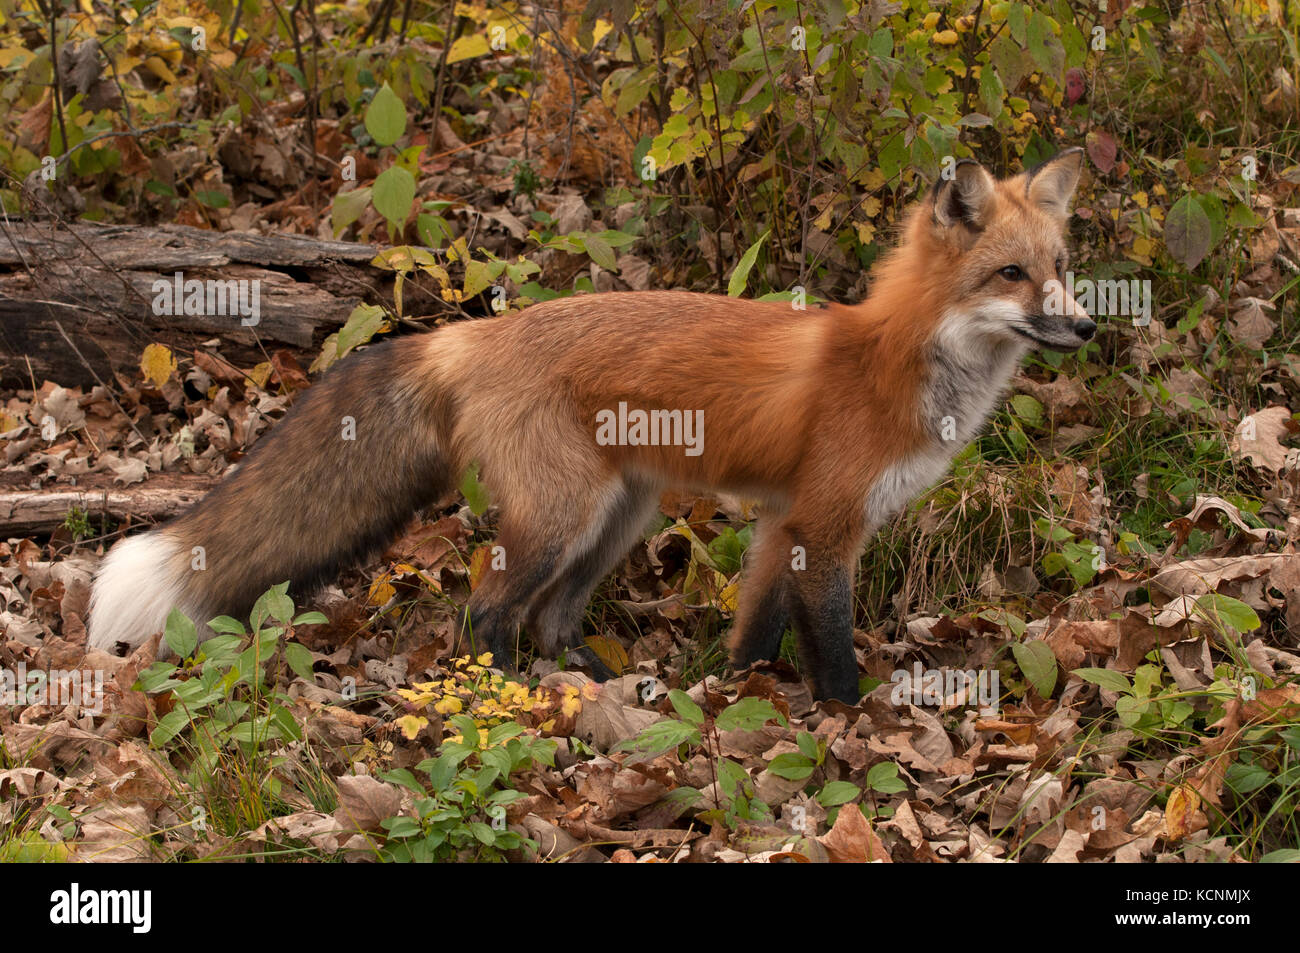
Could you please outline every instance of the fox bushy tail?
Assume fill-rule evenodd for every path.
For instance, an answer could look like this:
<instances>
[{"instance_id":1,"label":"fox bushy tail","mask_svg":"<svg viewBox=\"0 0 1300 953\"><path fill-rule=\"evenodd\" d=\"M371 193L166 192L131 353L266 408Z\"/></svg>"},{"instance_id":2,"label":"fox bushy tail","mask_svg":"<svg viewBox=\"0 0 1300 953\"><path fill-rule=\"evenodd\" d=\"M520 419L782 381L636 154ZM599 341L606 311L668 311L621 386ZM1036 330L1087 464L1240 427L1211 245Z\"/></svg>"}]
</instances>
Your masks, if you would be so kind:
<instances>
[{"instance_id":1,"label":"fox bushy tail","mask_svg":"<svg viewBox=\"0 0 1300 953\"><path fill-rule=\"evenodd\" d=\"M423 335L389 341L348 357L305 393L232 474L185 514L158 529L122 541L112 549L95 579L90 606L89 647L112 651L120 644L133 648L161 629L173 606L201 624L221 613L243 618L257 597L273 584L290 580L290 593L300 598L336 576L339 570L390 542L415 510L445 494L457 476L447 453L454 401L420 357L429 340Z\"/></svg>"}]
</instances>

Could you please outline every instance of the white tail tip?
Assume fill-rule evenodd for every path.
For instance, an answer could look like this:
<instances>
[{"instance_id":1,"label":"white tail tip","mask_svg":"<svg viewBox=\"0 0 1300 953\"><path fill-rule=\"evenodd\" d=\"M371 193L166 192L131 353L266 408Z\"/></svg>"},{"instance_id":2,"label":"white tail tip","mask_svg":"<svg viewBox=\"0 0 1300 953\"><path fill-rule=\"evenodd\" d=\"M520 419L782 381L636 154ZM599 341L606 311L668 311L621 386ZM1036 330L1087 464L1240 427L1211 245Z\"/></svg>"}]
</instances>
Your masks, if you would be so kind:
<instances>
[{"instance_id":1,"label":"white tail tip","mask_svg":"<svg viewBox=\"0 0 1300 953\"><path fill-rule=\"evenodd\" d=\"M174 571L179 548L175 540L159 531L124 539L112 548L95 577L90 601L88 647L112 653L120 642L133 650L155 633L162 631L167 617L174 606L190 614Z\"/></svg>"}]
</instances>

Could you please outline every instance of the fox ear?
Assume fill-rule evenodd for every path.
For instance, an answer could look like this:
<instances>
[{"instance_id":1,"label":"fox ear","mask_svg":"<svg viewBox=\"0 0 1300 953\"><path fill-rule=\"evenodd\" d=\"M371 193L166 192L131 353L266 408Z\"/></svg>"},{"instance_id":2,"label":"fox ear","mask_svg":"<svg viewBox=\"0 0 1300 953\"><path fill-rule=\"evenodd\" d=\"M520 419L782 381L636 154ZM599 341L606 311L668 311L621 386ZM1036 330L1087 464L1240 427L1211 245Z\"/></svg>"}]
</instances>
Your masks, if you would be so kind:
<instances>
[{"instance_id":1,"label":"fox ear","mask_svg":"<svg viewBox=\"0 0 1300 953\"><path fill-rule=\"evenodd\" d=\"M986 223L985 213L995 190L995 182L992 176L974 160L964 159L955 164L952 179L942 179L935 191L933 217L936 223L945 227L963 224L977 231L983 228Z\"/></svg>"},{"instance_id":2,"label":"fox ear","mask_svg":"<svg viewBox=\"0 0 1300 953\"><path fill-rule=\"evenodd\" d=\"M1026 195L1030 201L1064 222L1070 215L1069 202L1077 186L1083 166L1083 149L1076 147L1064 151L1027 173Z\"/></svg>"}]
</instances>

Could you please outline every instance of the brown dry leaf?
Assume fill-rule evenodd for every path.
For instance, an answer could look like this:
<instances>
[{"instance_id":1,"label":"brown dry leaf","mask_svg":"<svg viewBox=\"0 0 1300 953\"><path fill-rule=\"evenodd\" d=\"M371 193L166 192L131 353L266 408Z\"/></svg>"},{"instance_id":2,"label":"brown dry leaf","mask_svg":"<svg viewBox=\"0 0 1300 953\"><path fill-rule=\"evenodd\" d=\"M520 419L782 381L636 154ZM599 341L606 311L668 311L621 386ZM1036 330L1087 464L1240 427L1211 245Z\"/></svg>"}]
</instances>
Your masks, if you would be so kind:
<instances>
[{"instance_id":1,"label":"brown dry leaf","mask_svg":"<svg viewBox=\"0 0 1300 953\"><path fill-rule=\"evenodd\" d=\"M577 789L580 796L594 806L593 821L609 824L623 816L655 803L668 793L668 787L632 766L625 767L604 760L588 764L578 783Z\"/></svg>"},{"instance_id":2,"label":"brown dry leaf","mask_svg":"<svg viewBox=\"0 0 1300 953\"><path fill-rule=\"evenodd\" d=\"M883 843L873 830L865 817L855 805L849 803L841 809L834 825L828 833L817 838L827 852L830 863L868 863L873 862L892 863L891 859Z\"/></svg>"},{"instance_id":3,"label":"brown dry leaf","mask_svg":"<svg viewBox=\"0 0 1300 953\"><path fill-rule=\"evenodd\" d=\"M378 831L384 819L396 816L400 812L402 796L401 790L395 786L365 775L350 775L337 778L338 804L334 817L340 826L347 830Z\"/></svg>"},{"instance_id":4,"label":"brown dry leaf","mask_svg":"<svg viewBox=\"0 0 1300 953\"><path fill-rule=\"evenodd\" d=\"M1086 845L1083 835L1073 830L1065 831L1055 849L1047 859L1046 863L1078 863L1079 855L1084 849Z\"/></svg>"},{"instance_id":5,"label":"brown dry leaf","mask_svg":"<svg viewBox=\"0 0 1300 953\"><path fill-rule=\"evenodd\" d=\"M1182 548L1194 528L1209 532L1221 532L1218 513L1226 515L1230 523L1239 529L1242 533L1262 542L1269 538L1270 530L1253 528L1244 521L1238 507L1219 497L1210 495L1197 495L1193 508L1186 516L1175 518L1164 525L1175 533L1175 541L1171 550L1176 551Z\"/></svg>"},{"instance_id":6,"label":"brown dry leaf","mask_svg":"<svg viewBox=\"0 0 1300 953\"><path fill-rule=\"evenodd\" d=\"M1270 579L1276 572L1281 580L1300 569L1300 553L1264 553L1257 555L1200 558L1182 561L1161 570L1150 580L1153 587L1170 596L1188 595L1197 596L1216 591L1223 583ZM1242 592L1238 596L1258 610L1269 607L1261 593Z\"/></svg>"},{"instance_id":7,"label":"brown dry leaf","mask_svg":"<svg viewBox=\"0 0 1300 953\"><path fill-rule=\"evenodd\" d=\"M1286 465L1288 448L1280 442L1282 438L1298 431L1300 427L1292 419L1290 410L1283 406L1272 406L1247 416L1237 425L1230 447L1233 457L1239 460L1249 460L1256 466L1274 473L1280 472Z\"/></svg>"},{"instance_id":8,"label":"brown dry leaf","mask_svg":"<svg viewBox=\"0 0 1300 953\"><path fill-rule=\"evenodd\" d=\"M581 708L577 714L572 733L599 751L605 752L622 741L636 737L643 729L665 717L657 712L622 704L619 697L620 690L607 690L605 686L577 672L552 672L539 682L543 688L559 689L564 685L574 685L582 691Z\"/></svg>"},{"instance_id":9,"label":"brown dry leaf","mask_svg":"<svg viewBox=\"0 0 1300 953\"><path fill-rule=\"evenodd\" d=\"M1254 297L1244 297L1237 302L1230 323L1230 328L1235 339L1245 347L1260 351L1277 330L1277 323L1264 312L1275 310L1275 305L1270 301Z\"/></svg>"},{"instance_id":10,"label":"brown dry leaf","mask_svg":"<svg viewBox=\"0 0 1300 953\"><path fill-rule=\"evenodd\" d=\"M84 862L117 863L150 861L151 828L148 811L141 805L123 805L105 801L80 818L80 832L72 845L76 858Z\"/></svg>"},{"instance_id":11,"label":"brown dry leaf","mask_svg":"<svg viewBox=\"0 0 1300 953\"><path fill-rule=\"evenodd\" d=\"M329 851L337 850L340 843L354 827L350 823L342 825L336 817L316 811L308 810L273 818L245 836L247 840L257 843L266 843L273 831L289 840L308 842L318 849Z\"/></svg>"},{"instance_id":12,"label":"brown dry leaf","mask_svg":"<svg viewBox=\"0 0 1300 953\"><path fill-rule=\"evenodd\" d=\"M96 778L102 781L115 802L122 804L140 804L152 812L159 810L169 799L174 792L174 787L148 751L135 742L125 742L115 749L113 756L102 760L96 764Z\"/></svg>"}]
</instances>

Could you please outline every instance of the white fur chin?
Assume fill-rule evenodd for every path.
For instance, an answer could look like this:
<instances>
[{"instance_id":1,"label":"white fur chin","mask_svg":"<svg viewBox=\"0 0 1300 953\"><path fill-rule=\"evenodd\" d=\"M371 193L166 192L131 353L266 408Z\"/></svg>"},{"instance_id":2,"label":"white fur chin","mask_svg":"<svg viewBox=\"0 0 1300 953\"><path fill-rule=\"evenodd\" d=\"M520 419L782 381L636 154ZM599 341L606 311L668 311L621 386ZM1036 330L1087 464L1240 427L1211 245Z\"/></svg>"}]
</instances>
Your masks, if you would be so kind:
<instances>
[{"instance_id":1,"label":"white fur chin","mask_svg":"<svg viewBox=\"0 0 1300 953\"><path fill-rule=\"evenodd\" d=\"M159 532L152 532L122 540L110 550L95 578L90 601L88 647L112 653L119 642L134 649L151 636L163 630L167 616L174 606L190 613L182 602L183 594L173 573L179 548L175 540Z\"/></svg>"}]
</instances>

